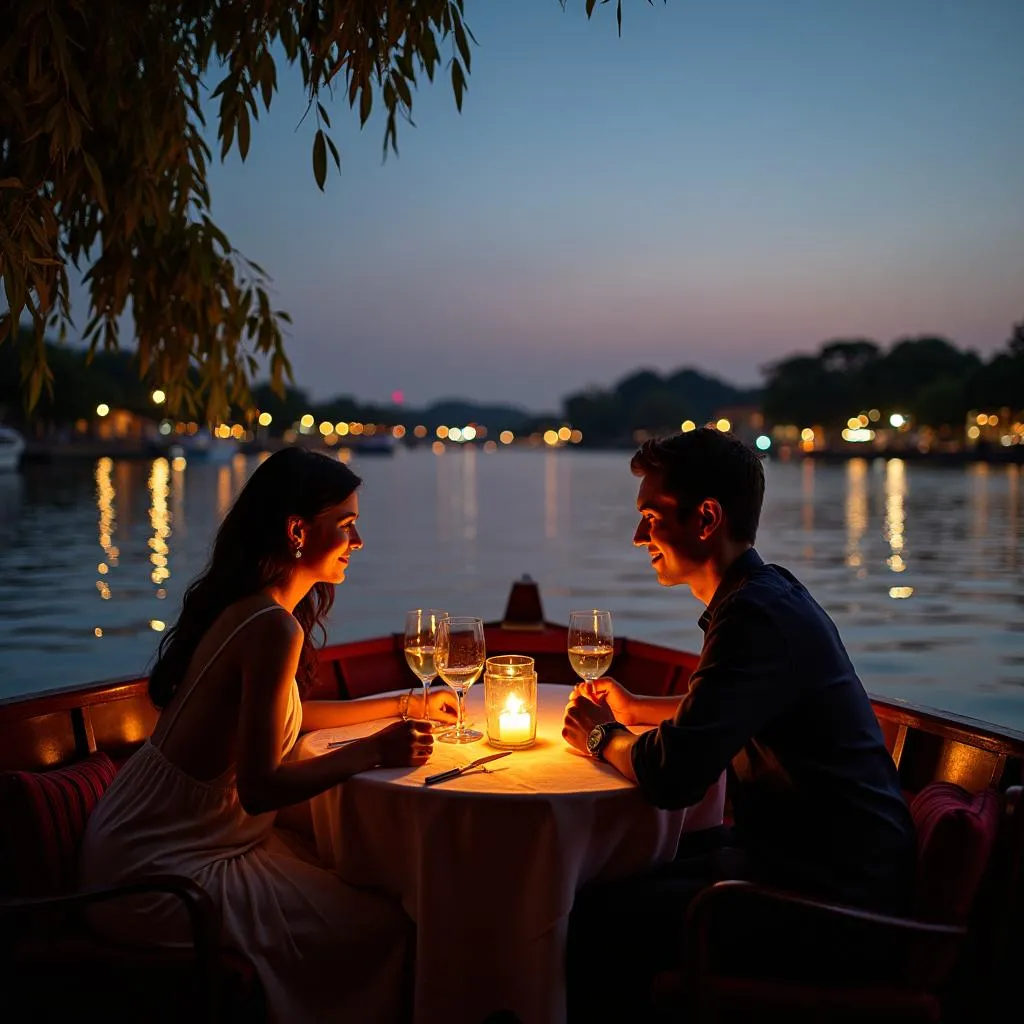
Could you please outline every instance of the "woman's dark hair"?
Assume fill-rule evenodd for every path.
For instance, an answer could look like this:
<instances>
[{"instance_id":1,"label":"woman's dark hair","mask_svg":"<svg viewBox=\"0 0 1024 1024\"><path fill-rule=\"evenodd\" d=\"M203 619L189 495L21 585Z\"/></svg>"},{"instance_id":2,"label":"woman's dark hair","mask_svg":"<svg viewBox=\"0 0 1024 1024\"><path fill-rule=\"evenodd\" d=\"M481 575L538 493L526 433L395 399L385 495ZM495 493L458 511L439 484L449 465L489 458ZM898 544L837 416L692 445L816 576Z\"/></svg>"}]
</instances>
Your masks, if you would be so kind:
<instances>
[{"instance_id":1,"label":"woman's dark hair","mask_svg":"<svg viewBox=\"0 0 1024 1024\"><path fill-rule=\"evenodd\" d=\"M764 471L760 456L733 434L704 426L693 431L645 441L632 457L630 465L633 474L641 477L655 472L664 474L664 489L677 499L680 519L685 518L705 498L715 498L726 514L730 536L737 541L754 543L763 502L765 484Z\"/></svg>"},{"instance_id":2,"label":"woman's dark hair","mask_svg":"<svg viewBox=\"0 0 1024 1024\"><path fill-rule=\"evenodd\" d=\"M207 568L186 588L178 621L161 639L155 664L149 678L149 696L158 708L166 707L184 677L200 640L227 606L285 578L295 559L288 542L287 519L296 515L309 520L330 507L346 500L363 481L345 465L329 456L290 446L273 453L255 469L218 529ZM293 611L305 634L297 677L301 689L312 683L316 663L315 628L324 637L324 621L334 600L334 584L317 583Z\"/></svg>"}]
</instances>

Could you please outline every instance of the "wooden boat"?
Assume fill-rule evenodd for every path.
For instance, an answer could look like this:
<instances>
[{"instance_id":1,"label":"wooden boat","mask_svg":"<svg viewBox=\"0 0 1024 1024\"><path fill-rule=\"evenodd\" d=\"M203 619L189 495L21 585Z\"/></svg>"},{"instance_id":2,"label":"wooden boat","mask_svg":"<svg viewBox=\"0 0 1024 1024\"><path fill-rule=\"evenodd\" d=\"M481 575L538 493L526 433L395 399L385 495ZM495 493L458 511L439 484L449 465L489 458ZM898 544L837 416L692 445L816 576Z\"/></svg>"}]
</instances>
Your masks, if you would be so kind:
<instances>
[{"instance_id":1,"label":"wooden boat","mask_svg":"<svg viewBox=\"0 0 1024 1024\"><path fill-rule=\"evenodd\" d=\"M673 975L661 979L653 997L668 1020L684 1007L692 1021L760 1020L769 1012L794 1020L984 1020L1006 971L1024 949L1024 816L1017 810L1024 773L1024 733L894 700L872 697L873 706L910 801L928 792L960 801L943 833L949 840L930 871L944 895L914 918L888 918L740 883L718 883L699 897L688 919L693 953ZM61 1018L97 998L104 1019L136 1019L140 999L168 998L158 1019L252 1019L255 981L244 965L218 949L213 904L187 879L155 880L184 899L196 922L196 951L175 952L114 949L89 934L77 918L84 900L106 897L19 888L15 849L54 838L43 833L27 841L23 829L24 783L49 779L106 753L117 766L148 736L156 720L143 678L113 680L0 700L0 936L0 970L16 973L11 983L25 992L47 992L31 1019ZM890 978L802 976L797 951L788 978L716 956L723 927L740 935L753 915L781 913L780 933L791 943L819 943L832 927L839 943L874 942L879 935L902 936L900 966ZM545 620L537 585L527 578L513 584L504 618L485 627L488 652L533 655L541 681L569 686L577 682L566 657L566 626ZM313 699L355 698L410 685L400 633L325 647ZM627 638L616 638L613 674L630 689L651 694L683 694L698 659L695 654ZM60 808L64 823L83 825L87 805ZM53 860L53 849L38 849L33 855ZM850 947L836 949L839 962Z\"/></svg>"}]
</instances>

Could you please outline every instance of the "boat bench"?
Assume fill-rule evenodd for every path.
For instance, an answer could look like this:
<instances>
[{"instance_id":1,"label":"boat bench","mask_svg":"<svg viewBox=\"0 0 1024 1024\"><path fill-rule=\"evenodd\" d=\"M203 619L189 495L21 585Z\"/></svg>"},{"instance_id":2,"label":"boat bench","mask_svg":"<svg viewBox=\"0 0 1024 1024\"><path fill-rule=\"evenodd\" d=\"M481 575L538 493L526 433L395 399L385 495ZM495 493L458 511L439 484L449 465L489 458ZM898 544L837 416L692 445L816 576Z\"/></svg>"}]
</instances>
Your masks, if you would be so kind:
<instances>
[{"instance_id":1,"label":"boat bench","mask_svg":"<svg viewBox=\"0 0 1024 1024\"><path fill-rule=\"evenodd\" d=\"M181 876L165 875L87 891L77 891L77 857L88 815L115 776L118 764L106 753L97 752L58 768L40 772L12 770L0 772L0 987L8 1007L21 1006L22 1020L64 1022L83 1016L100 1016L107 1022L228 1022L257 1022L265 1018L261 987L250 963L235 951L221 947L219 910L196 882ZM193 937L191 948L170 949L113 943L94 934L84 917L88 906L145 892L168 892L180 900L188 914Z\"/></svg>"}]
</instances>

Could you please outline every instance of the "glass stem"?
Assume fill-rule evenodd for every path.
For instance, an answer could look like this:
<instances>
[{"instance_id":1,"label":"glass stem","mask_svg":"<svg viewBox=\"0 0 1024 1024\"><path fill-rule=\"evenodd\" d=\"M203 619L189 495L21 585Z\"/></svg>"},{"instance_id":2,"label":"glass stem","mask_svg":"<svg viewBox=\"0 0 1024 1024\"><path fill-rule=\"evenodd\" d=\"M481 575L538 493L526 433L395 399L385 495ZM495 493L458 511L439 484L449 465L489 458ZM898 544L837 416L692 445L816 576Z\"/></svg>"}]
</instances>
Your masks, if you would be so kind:
<instances>
[{"instance_id":1,"label":"glass stem","mask_svg":"<svg viewBox=\"0 0 1024 1024\"><path fill-rule=\"evenodd\" d=\"M461 736L464 732L464 692L460 689L455 691L457 699L457 716L456 735Z\"/></svg>"},{"instance_id":2,"label":"glass stem","mask_svg":"<svg viewBox=\"0 0 1024 1024\"><path fill-rule=\"evenodd\" d=\"M423 688L423 703L422 718L425 722L429 719L428 712L428 697L430 684L431 680L429 679L422 680Z\"/></svg>"}]
</instances>

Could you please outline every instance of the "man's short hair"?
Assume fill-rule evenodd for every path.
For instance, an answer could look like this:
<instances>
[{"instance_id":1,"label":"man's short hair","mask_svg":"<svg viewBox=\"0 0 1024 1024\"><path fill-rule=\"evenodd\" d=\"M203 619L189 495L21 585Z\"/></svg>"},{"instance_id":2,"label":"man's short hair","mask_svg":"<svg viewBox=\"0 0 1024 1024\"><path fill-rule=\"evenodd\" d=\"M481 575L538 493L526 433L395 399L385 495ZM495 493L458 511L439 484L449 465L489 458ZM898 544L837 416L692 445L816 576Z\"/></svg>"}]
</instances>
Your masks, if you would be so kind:
<instances>
[{"instance_id":1,"label":"man's short hair","mask_svg":"<svg viewBox=\"0 0 1024 1024\"><path fill-rule=\"evenodd\" d=\"M762 461L757 453L733 434L708 427L703 427L692 431L646 440L631 458L630 469L638 478L653 472L663 474L664 489L678 500L680 518L687 516L697 504L708 498L717 499L726 516L729 532L733 540L754 543L763 502L765 482Z\"/></svg>"}]
</instances>

